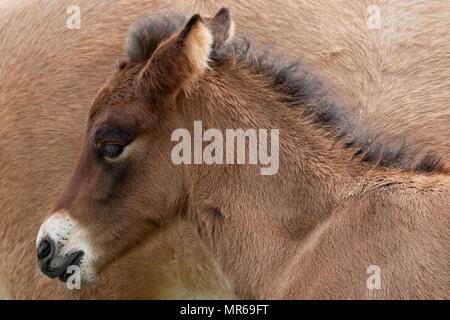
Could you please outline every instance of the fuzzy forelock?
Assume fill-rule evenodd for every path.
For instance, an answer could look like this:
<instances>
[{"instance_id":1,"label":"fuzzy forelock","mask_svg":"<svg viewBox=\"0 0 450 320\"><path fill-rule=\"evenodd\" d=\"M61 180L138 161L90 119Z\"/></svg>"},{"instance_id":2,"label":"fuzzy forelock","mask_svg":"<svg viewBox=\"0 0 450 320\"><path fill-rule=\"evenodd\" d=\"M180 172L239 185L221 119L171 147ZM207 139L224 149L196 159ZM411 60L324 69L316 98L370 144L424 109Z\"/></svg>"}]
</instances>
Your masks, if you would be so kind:
<instances>
[{"instance_id":1,"label":"fuzzy forelock","mask_svg":"<svg viewBox=\"0 0 450 320\"><path fill-rule=\"evenodd\" d=\"M163 13L165 14L150 15L146 18L137 20L129 27L127 40L126 53L129 59L129 63L137 63L149 59L159 44L181 29L186 20L184 15L179 15L171 13Z\"/></svg>"}]
</instances>

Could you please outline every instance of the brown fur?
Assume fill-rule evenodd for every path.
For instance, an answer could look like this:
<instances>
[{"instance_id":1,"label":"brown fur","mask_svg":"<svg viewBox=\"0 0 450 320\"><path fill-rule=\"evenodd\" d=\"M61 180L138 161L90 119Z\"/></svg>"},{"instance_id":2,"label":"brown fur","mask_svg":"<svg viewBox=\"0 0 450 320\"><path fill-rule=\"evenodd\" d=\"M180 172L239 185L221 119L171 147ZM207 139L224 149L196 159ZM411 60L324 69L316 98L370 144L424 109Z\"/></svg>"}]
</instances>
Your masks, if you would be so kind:
<instances>
[{"instance_id":1,"label":"brown fur","mask_svg":"<svg viewBox=\"0 0 450 320\"><path fill-rule=\"evenodd\" d=\"M103 253L95 263L98 272L146 238L172 225L174 219L188 219L199 231L201 239L238 296L246 299L309 298L448 298L448 263L450 184L449 170L428 155L416 165L400 150L394 153L375 147L375 154L369 156L372 146L366 146L362 130L353 127L344 106L338 106L320 91L314 92L315 84L307 73L268 63L247 49L248 45L230 43L211 51L213 42L210 31L198 15L194 15L182 29L161 42L150 56L147 61L125 61L100 91L88 121L80 159L70 181L57 202L53 212L65 211L90 233L92 245ZM280 128L280 172L272 176L261 176L254 166L174 165L170 158L173 143L169 142L171 133L178 128L189 128L193 137L192 124L201 119L205 128L217 128L223 131L228 128ZM91 147L110 140L134 145L125 158L112 164ZM372 264L380 265L383 273L383 287L376 293L367 289L365 269ZM130 41L143 42L137 37Z\"/></svg>"},{"instance_id":2,"label":"brown fur","mask_svg":"<svg viewBox=\"0 0 450 320\"><path fill-rule=\"evenodd\" d=\"M432 144L448 162L449 149L448 128L448 67L445 59L449 41L445 26L445 9L442 1L429 1L411 6L404 2L380 2L384 22L379 32L365 28L367 3L350 1L280 2L225 3L203 2L193 5L182 3L168 6L157 2L133 1L133 5L121 3L78 1L84 14L82 30L77 31L65 30L65 8L73 2L31 1L26 3L2 2L0 44L0 73L2 77L0 97L0 124L1 140L0 211L2 215L0 226L0 279L10 298L60 298L66 296L62 285L46 280L39 274L35 265L34 241L38 226L67 179L77 156L89 101L109 73L111 63L119 57L126 29L138 12L168 10L190 14L197 13L211 16L223 5L231 7L239 32L245 27L260 44L273 44L274 50L293 56L304 55L305 61L330 78L336 92L364 117L369 116L373 125L393 137L402 138L405 131L410 132L408 139L414 143ZM156 245L153 236L146 244L106 270L99 288L83 293L82 297L161 297L159 288L177 288L182 281L163 283L151 292L155 279L164 279L159 272L163 264L152 265L153 257L164 257L166 244L184 250L172 236ZM311 277L303 282L311 297L315 296L313 288L321 282ZM298 259L306 259L301 254L291 255L291 268L295 268ZM200 243L188 224L186 230L194 243ZM420 239L408 239L401 245L413 247ZM340 268L335 264L327 264L330 272ZM425 228L423 240L434 234ZM284 276L286 285L291 282L287 271ZM435 276L429 273L424 276L424 282ZM368 187L362 183L355 190L364 190ZM424 177L422 185L427 185L430 178ZM165 260L164 267L176 266ZM137 268L133 261L145 262ZM408 199L409 192L397 200ZM282 288L278 296L290 291ZM347 197L358 196L354 190ZM356 204L363 206L365 201L359 200ZM151 251L154 246L164 249ZM352 205L351 200L341 208ZM423 224L414 221L420 228Z\"/></svg>"}]
</instances>

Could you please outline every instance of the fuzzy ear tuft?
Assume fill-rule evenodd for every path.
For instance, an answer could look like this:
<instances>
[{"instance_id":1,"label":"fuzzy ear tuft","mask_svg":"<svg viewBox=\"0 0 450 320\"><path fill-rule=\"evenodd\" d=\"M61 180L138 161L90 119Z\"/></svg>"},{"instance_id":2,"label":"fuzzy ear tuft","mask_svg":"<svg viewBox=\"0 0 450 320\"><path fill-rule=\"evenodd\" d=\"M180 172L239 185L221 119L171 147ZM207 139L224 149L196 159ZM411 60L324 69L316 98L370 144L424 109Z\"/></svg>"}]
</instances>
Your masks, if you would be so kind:
<instances>
[{"instance_id":1,"label":"fuzzy ear tuft","mask_svg":"<svg viewBox=\"0 0 450 320\"><path fill-rule=\"evenodd\" d=\"M233 40L234 36L235 25L228 8L221 8L211 20L210 18L209 24L212 31L214 37L214 41L213 48L217 49L220 48L230 41Z\"/></svg>"},{"instance_id":2,"label":"fuzzy ear tuft","mask_svg":"<svg viewBox=\"0 0 450 320\"><path fill-rule=\"evenodd\" d=\"M200 16L196 14L186 23L182 30L159 45L143 69L138 77L138 82L139 86L148 91L152 95L152 99L159 95L167 95L176 94L181 89L188 91L194 82L200 78L208 68L208 62L214 40L211 32L205 24Z\"/></svg>"}]
</instances>

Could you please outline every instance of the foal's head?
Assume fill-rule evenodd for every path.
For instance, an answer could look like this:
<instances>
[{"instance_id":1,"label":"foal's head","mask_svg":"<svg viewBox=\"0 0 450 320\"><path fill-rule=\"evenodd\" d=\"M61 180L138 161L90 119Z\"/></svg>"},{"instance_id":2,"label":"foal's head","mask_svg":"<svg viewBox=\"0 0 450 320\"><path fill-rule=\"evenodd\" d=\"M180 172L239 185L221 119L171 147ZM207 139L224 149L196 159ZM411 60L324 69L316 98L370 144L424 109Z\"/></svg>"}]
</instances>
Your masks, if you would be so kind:
<instances>
[{"instance_id":1,"label":"foal's head","mask_svg":"<svg viewBox=\"0 0 450 320\"><path fill-rule=\"evenodd\" d=\"M59 198L51 214L41 226L37 240L38 262L41 271L51 278L58 277L64 281L68 278L68 267L75 264L80 267L83 283L92 282L103 268L147 237L162 229L171 218L183 209L186 194L185 175L182 166L175 166L171 160L171 133L176 129L184 126L181 109L185 100L193 95L199 83L209 71L208 63L213 50L225 46L232 36L233 24L227 9L221 9L214 18L203 19L197 14L185 23L181 17L162 17L144 26L137 24L129 30L128 60L119 63L115 72L99 92L92 104L79 160L69 182Z\"/></svg>"}]
</instances>

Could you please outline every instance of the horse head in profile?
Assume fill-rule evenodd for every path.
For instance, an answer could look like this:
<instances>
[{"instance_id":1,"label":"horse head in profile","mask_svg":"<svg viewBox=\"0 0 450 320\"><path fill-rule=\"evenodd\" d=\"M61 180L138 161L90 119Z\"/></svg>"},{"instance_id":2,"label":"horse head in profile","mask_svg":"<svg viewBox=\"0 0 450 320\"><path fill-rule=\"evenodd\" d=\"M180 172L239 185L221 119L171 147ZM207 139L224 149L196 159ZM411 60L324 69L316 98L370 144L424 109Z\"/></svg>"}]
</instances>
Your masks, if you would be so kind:
<instances>
[{"instance_id":1,"label":"horse head in profile","mask_svg":"<svg viewBox=\"0 0 450 320\"><path fill-rule=\"evenodd\" d=\"M184 168L171 163L171 132L182 127L187 120L186 115L190 113L189 104L195 103L194 96L195 83L208 81L204 75L211 71L208 62L212 50L224 44L232 35L232 24L227 10L223 10L207 24L199 15L193 16L180 31L184 18L178 16L166 17L153 21L146 29L138 23L130 30L130 44L128 48L129 60L120 62L115 73L99 92L92 104L80 158L72 177L55 206L54 211L41 228L37 242L40 269L48 276L64 278L68 266L76 264L81 267L83 281L92 282L97 271L153 233L164 227L185 206L187 188Z\"/></svg>"},{"instance_id":2,"label":"horse head in profile","mask_svg":"<svg viewBox=\"0 0 450 320\"><path fill-rule=\"evenodd\" d=\"M102 270L146 239L164 230L171 222L180 217L191 220L197 227L200 235L241 296L250 297L268 297L277 285L267 280L278 273L285 289L295 295L298 291L286 289L293 282L294 265L301 262L305 241L317 240L333 224L329 222L337 208L347 208L344 201L371 189L371 183L388 186L407 179L403 175L434 175L446 173L446 168L431 154L417 161L406 144L393 147L359 126L355 117L342 106L338 99L332 98L301 64L284 64L270 58L267 52L261 54L247 41L234 39L234 25L228 10L223 8L211 19L194 15L186 23L184 17L173 15L154 17L136 23L130 28L126 59L119 63L114 73L98 93L91 106L80 157L70 180L40 230L37 241L39 269L47 276L67 281L69 265L79 265L83 283L93 283ZM261 153L261 149L269 149L279 157L276 173L265 175L250 161L252 146ZM228 130L238 128L246 134L242 144L249 147L248 161L227 162L222 158L235 156L234 142L238 137L225 134ZM174 162L174 133L181 129L190 134L183 138L187 146L179 149L185 161ZM280 136L267 142L268 135L254 136L252 132L276 129ZM210 155L216 162L198 161L198 157ZM215 129L217 133L207 136L207 129ZM346 232L343 241L354 241ZM195 129L205 134L199 140ZM224 139L217 132L223 132L228 141L218 141ZM203 148L209 140L214 148ZM238 157L245 152L244 148L236 151ZM348 205L356 211L362 207ZM304 270L312 270L309 264Z\"/></svg>"}]
</instances>

